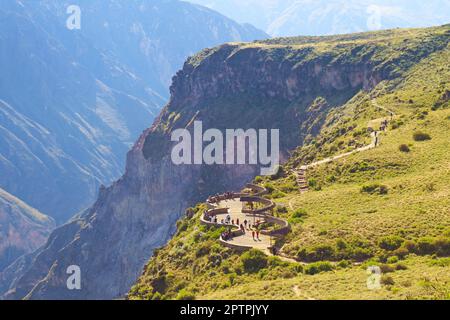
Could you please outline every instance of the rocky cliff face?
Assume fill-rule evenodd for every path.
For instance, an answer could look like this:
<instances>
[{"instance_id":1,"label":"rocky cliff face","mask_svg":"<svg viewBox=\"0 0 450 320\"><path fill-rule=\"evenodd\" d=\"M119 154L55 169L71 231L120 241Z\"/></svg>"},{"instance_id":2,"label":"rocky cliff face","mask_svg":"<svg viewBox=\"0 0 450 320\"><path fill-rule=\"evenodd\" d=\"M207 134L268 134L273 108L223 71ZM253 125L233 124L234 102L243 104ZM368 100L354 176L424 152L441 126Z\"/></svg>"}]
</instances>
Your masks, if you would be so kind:
<instances>
[{"instance_id":1,"label":"rocky cliff face","mask_svg":"<svg viewBox=\"0 0 450 320\"><path fill-rule=\"evenodd\" d=\"M143 129L149 126L167 100L171 77L182 65L187 57L204 48L230 41L249 41L267 37L264 33L250 26L243 26L206 8L175 0L94 0L75 1L81 11L81 30L68 30L65 23L69 16L66 11L73 1L47 0L31 1L3 0L0 6L0 68L2 72L0 82L0 187L16 195L32 206L52 216L58 224L65 223L73 214L92 205L100 184L109 184L121 175L125 166L125 155Z\"/></svg>"},{"instance_id":2,"label":"rocky cliff face","mask_svg":"<svg viewBox=\"0 0 450 320\"><path fill-rule=\"evenodd\" d=\"M20 256L34 251L44 244L48 236L55 226L55 222L52 219L27 205L20 200L0 188L0 272Z\"/></svg>"},{"instance_id":3,"label":"rocky cliff face","mask_svg":"<svg viewBox=\"0 0 450 320\"><path fill-rule=\"evenodd\" d=\"M204 129L269 128L280 129L281 151L285 158L289 149L301 144L306 135L315 135L328 109L338 107L353 97L357 92L398 74L384 66L387 60L410 54L419 57L418 50L425 43L428 50L420 53L422 57L445 46L448 40L442 40L442 35L431 32L410 44L411 52L405 53L399 45L402 34L394 33L395 37L379 39L372 35L361 36L367 44L356 41L325 42L290 45L266 43L242 44L230 44L204 51L189 59L174 79L171 89L171 99L151 128L144 133L129 152L125 175L109 188L101 189L99 197L95 204L76 219L54 232L45 246L31 256L25 257L9 268L2 275L3 292L9 290L3 297L11 299L109 299L125 295L155 248L162 246L173 233L176 220L183 214L185 208L216 192L239 188L259 172L256 165L174 165L170 158L171 148L170 135L177 128L191 128L194 120L202 121ZM81 267L82 290L69 291L66 287L66 270L69 265L77 265ZM310 108L319 97L322 102L318 108Z\"/></svg>"}]
</instances>

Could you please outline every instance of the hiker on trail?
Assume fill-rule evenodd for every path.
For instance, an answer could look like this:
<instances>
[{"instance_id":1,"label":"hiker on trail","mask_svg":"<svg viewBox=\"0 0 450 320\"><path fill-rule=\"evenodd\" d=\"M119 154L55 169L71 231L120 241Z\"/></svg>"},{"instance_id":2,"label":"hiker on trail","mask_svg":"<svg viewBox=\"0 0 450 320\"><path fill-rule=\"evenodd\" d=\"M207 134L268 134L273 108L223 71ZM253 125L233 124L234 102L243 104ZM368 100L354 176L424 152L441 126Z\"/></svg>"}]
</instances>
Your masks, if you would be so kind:
<instances>
[{"instance_id":1,"label":"hiker on trail","mask_svg":"<svg viewBox=\"0 0 450 320\"><path fill-rule=\"evenodd\" d=\"M227 215L226 219L227 223L229 223L231 219L231 216L229 215Z\"/></svg>"},{"instance_id":2,"label":"hiker on trail","mask_svg":"<svg viewBox=\"0 0 450 320\"><path fill-rule=\"evenodd\" d=\"M237 218L236 223L236 225L240 225L240 221L239 218Z\"/></svg>"},{"instance_id":3,"label":"hiker on trail","mask_svg":"<svg viewBox=\"0 0 450 320\"><path fill-rule=\"evenodd\" d=\"M252 237L254 241L255 239L255 231L252 231Z\"/></svg>"},{"instance_id":4,"label":"hiker on trail","mask_svg":"<svg viewBox=\"0 0 450 320\"><path fill-rule=\"evenodd\" d=\"M214 223L217 224L218 222L218 220L216 216L214 218Z\"/></svg>"},{"instance_id":5,"label":"hiker on trail","mask_svg":"<svg viewBox=\"0 0 450 320\"><path fill-rule=\"evenodd\" d=\"M241 231L245 234L245 229L243 225L241 223L240 227Z\"/></svg>"},{"instance_id":6,"label":"hiker on trail","mask_svg":"<svg viewBox=\"0 0 450 320\"><path fill-rule=\"evenodd\" d=\"M232 219L231 224L234 225L235 225L234 220L235 219Z\"/></svg>"},{"instance_id":7,"label":"hiker on trail","mask_svg":"<svg viewBox=\"0 0 450 320\"><path fill-rule=\"evenodd\" d=\"M248 221L246 220L244 220L244 224L247 229L247 227Z\"/></svg>"}]
</instances>

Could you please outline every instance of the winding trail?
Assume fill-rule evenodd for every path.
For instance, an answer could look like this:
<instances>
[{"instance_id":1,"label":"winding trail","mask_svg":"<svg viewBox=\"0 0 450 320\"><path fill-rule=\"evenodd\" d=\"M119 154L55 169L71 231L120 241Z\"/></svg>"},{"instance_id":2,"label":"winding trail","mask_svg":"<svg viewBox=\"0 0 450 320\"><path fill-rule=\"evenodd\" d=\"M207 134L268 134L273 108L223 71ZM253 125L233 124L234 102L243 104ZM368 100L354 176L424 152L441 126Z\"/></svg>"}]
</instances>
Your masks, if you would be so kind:
<instances>
[{"instance_id":1,"label":"winding trail","mask_svg":"<svg viewBox=\"0 0 450 320\"><path fill-rule=\"evenodd\" d=\"M356 149L352 151L331 157L326 158L322 160L317 161L307 165L303 165L299 168L292 171L296 178L300 193L308 192L308 184L306 180L306 172L307 170L317 166L335 161L342 158L347 157L353 154L373 149L379 146L380 140L380 132L382 131L380 128L380 131L376 130L371 133L372 140L370 144ZM396 115L393 111L385 107L378 104L375 99L372 99L371 102L373 106L388 113L390 117L383 117L369 121L368 127L372 127L373 124L376 124L391 121ZM289 202L290 206L292 210L292 204L293 203ZM386 125L384 130L388 130Z\"/></svg>"}]
</instances>

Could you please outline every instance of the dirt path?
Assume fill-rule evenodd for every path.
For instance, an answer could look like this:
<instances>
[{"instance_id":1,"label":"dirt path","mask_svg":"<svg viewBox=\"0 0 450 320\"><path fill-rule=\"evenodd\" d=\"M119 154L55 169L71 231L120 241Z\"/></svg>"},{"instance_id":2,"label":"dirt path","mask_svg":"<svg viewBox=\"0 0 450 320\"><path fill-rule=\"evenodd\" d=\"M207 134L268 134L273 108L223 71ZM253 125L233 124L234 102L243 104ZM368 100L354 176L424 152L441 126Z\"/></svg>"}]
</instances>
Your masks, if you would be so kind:
<instances>
[{"instance_id":1,"label":"dirt path","mask_svg":"<svg viewBox=\"0 0 450 320\"><path fill-rule=\"evenodd\" d=\"M294 293L297 296L295 297L301 298L305 298L307 300L317 300L303 293L302 292L298 286L299 285L294 285L292 289Z\"/></svg>"},{"instance_id":2,"label":"dirt path","mask_svg":"<svg viewBox=\"0 0 450 320\"><path fill-rule=\"evenodd\" d=\"M303 165L298 170L292 170L298 181L300 176L303 176L303 180L305 179L306 170L322 164L326 164L351 155L357 153L362 152L376 148L379 144L380 140L380 131L375 131L370 134L372 139L371 143L365 146L361 147L349 152L331 157L326 158L312 163L308 165ZM373 106L388 113L390 117L384 117L376 119L369 121L368 126L369 127L376 123L381 123L384 121L389 121L393 119L396 114L391 110L385 107L378 104L375 99L372 99L371 102ZM305 188L304 184L299 186L301 193L305 192ZM289 203L292 211L293 209L291 201Z\"/></svg>"}]
</instances>

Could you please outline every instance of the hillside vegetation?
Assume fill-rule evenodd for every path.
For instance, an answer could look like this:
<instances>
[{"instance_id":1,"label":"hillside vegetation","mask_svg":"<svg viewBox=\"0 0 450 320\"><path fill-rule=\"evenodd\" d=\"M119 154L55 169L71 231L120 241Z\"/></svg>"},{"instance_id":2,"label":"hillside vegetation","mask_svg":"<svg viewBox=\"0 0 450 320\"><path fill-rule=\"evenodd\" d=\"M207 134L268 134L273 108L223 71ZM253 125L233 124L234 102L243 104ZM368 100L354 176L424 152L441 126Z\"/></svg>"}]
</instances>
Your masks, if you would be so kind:
<instances>
[{"instance_id":1,"label":"hillside vegetation","mask_svg":"<svg viewBox=\"0 0 450 320\"><path fill-rule=\"evenodd\" d=\"M196 205L194 217L181 219L177 225L177 233L165 247L155 251L138 282L130 291L129 299L446 299L450 299L450 107L450 69L449 26L444 26L432 34L441 46L423 59L400 56L386 48L385 55L376 58L386 61L387 68L395 71L393 77L368 90L362 90L343 106L331 108L321 126L319 134L305 136L304 144L292 152L289 160L274 177L256 177L254 182L263 185L272 192L267 196L278 203L273 215L287 219L291 223L292 231L288 236L275 240L282 253L298 262L287 262L277 257L269 257L256 249L241 253L221 246L217 239L223 230L200 225L199 218L205 208L203 204ZM300 194L292 170L315 161L350 151L370 142L368 126L378 129L382 118L390 115L379 105L395 113L386 132L382 133L379 147L352 155L308 170L307 175L310 192ZM406 43L403 52L408 50L410 40L423 50L428 50L418 45L423 34L432 31L426 30L394 31L332 39L325 38L323 46L337 48L341 42L357 41L363 51L378 42L385 46L385 38ZM382 272L380 290L368 290L367 283L369 266L379 266ZM271 40L276 46L295 45L292 40ZM300 45L308 46L322 45L320 40L312 40ZM261 50L271 50L266 42L248 45L261 46ZM317 97L316 102L320 104L323 98Z\"/></svg>"}]
</instances>

